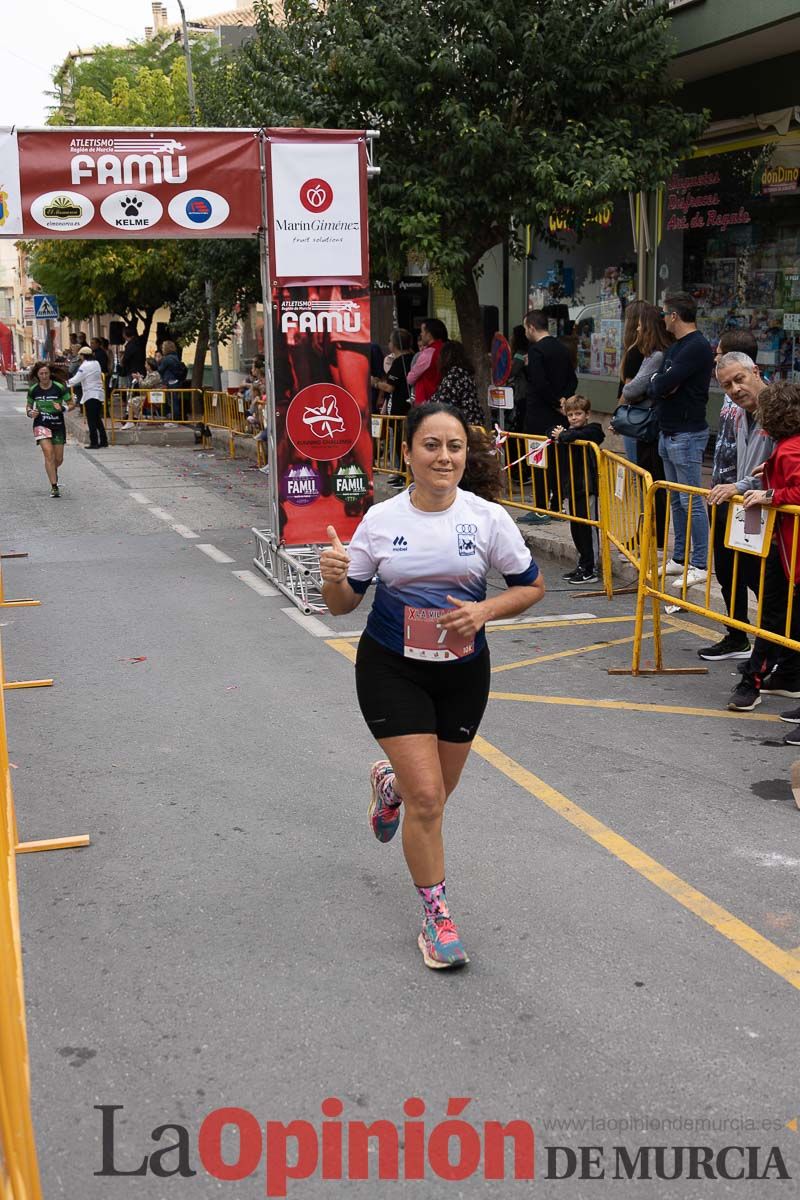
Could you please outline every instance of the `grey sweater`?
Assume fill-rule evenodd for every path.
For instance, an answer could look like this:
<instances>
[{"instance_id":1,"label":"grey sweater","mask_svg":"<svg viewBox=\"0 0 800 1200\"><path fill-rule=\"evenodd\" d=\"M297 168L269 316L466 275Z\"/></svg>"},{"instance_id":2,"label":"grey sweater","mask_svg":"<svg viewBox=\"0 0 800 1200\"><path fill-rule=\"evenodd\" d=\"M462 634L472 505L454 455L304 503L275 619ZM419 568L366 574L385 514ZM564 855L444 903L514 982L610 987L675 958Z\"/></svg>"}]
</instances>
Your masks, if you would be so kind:
<instances>
[{"instance_id":1,"label":"grey sweater","mask_svg":"<svg viewBox=\"0 0 800 1200\"><path fill-rule=\"evenodd\" d=\"M639 402L645 398L652 376L662 367L664 356L662 351L656 351L644 359L640 368L635 377L622 388L622 397L627 403Z\"/></svg>"},{"instance_id":2,"label":"grey sweater","mask_svg":"<svg viewBox=\"0 0 800 1200\"><path fill-rule=\"evenodd\" d=\"M755 418L750 416L744 409L739 409L736 415L737 419L736 431L737 443L737 479L735 484L738 494L763 487L763 482L759 476L754 475L754 468L764 463L770 456L776 444L772 438L765 433Z\"/></svg>"}]
</instances>

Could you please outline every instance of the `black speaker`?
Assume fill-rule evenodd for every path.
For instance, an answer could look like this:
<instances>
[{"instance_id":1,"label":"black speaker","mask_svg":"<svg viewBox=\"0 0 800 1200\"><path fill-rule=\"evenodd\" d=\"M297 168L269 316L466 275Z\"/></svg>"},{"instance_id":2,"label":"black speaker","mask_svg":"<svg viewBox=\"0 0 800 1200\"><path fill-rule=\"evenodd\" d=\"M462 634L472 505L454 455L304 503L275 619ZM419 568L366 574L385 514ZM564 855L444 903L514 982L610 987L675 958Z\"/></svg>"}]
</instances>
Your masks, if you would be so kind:
<instances>
[{"instance_id":1,"label":"black speaker","mask_svg":"<svg viewBox=\"0 0 800 1200\"><path fill-rule=\"evenodd\" d=\"M123 345L123 333L125 326L125 322L118 320L111 320L109 326L109 341L111 345L118 346Z\"/></svg>"}]
</instances>

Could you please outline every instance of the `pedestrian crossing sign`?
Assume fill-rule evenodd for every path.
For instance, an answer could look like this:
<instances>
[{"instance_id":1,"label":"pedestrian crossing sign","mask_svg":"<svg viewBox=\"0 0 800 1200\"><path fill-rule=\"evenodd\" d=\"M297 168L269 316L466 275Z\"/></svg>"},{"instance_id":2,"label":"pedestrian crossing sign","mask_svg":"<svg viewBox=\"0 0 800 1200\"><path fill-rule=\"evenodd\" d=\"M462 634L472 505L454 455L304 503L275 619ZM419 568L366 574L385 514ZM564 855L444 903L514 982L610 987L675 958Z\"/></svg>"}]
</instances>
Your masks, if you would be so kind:
<instances>
[{"instance_id":1,"label":"pedestrian crossing sign","mask_svg":"<svg viewBox=\"0 0 800 1200\"><path fill-rule=\"evenodd\" d=\"M59 319L59 310L57 298L53 295L41 294L37 294L33 296L34 313L34 318L38 320L55 320Z\"/></svg>"}]
</instances>

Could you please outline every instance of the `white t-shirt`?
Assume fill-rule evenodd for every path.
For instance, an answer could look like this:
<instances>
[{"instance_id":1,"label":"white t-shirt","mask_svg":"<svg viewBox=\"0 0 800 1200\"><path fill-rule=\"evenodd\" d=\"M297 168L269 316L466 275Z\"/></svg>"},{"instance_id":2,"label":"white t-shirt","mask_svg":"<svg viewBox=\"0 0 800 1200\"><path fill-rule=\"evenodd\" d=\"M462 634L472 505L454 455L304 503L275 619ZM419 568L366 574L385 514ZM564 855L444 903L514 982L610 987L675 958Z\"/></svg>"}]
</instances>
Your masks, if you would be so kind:
<instances>
[{"instance_id":1,"label":"white t-shirt","mask_svg":"<svg viewBox=\"0 0 800 1200\"><path fill-rule=\"evenodd\" d=\"M347 579L355 591L363 594L377 574L377 591L365 631L384 647L403 655L405 606L417 609L453 609L447 595L467 601L482 601L486 595L486 576L491 568L500 571L509 586L533 584L540 572L508 511L500 505L459 489L452 505L442 512L421 512L410 503L413 487L370 508L347 548L351 561ZM486 637L482 629L475 641L474 655L483 648Z\"/></svg>"}]
</instances>

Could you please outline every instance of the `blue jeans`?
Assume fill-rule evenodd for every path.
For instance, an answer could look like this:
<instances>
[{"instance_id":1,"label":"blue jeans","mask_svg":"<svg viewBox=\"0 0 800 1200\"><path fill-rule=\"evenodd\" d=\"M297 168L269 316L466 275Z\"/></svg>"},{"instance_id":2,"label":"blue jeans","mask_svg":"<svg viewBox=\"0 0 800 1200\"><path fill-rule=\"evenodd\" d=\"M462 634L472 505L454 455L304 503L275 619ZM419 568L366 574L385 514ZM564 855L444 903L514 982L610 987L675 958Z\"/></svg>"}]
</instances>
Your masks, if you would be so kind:
<instances>
[{"instance_id":1,"label":"blue jeans","mask_svg":"<svg viewBox=\"0 0 800 1200\"><path fill-rule=\"evenodd\" d=\"M625 456L632 464L637 464L638 446L638 442L635 438L623 435L624 450Z\"/></svg>"},{"instance_id":2,"label":"blue jeans","mask_svg":"<svg viewBox=\"0 0 800 1200\"><path fill-rule=\"evenodd\" d=\"M708 428L701 431L659 435L658 449L663 463L665 479L670 482L701 487L702 456L708 440ZM702 497L694 497L692 504L690 564L695 567L707 569L709 527L706 506ZM687 516L689 496L683 493L670 493L674 539L673 559L681 564L685 561L686 549Z\"/></svg>"}]
</instances>

